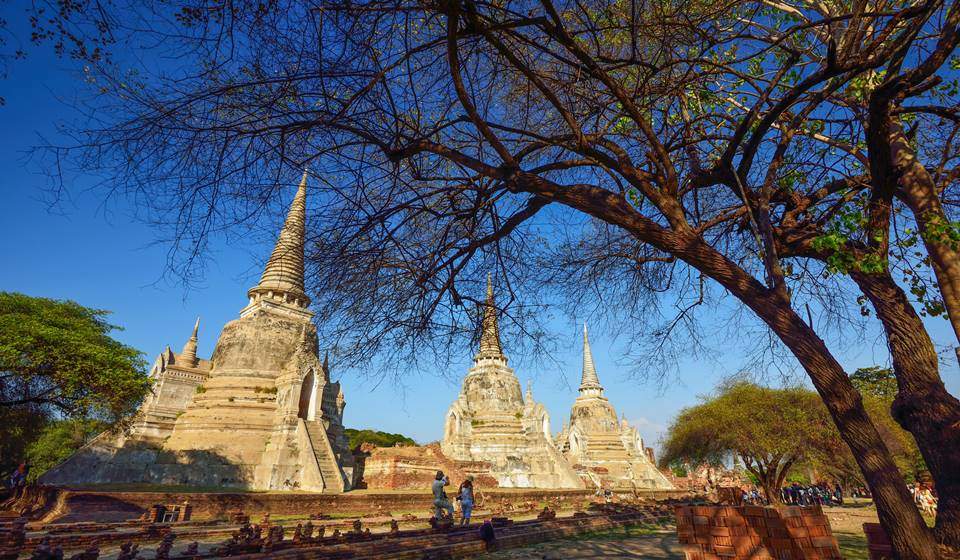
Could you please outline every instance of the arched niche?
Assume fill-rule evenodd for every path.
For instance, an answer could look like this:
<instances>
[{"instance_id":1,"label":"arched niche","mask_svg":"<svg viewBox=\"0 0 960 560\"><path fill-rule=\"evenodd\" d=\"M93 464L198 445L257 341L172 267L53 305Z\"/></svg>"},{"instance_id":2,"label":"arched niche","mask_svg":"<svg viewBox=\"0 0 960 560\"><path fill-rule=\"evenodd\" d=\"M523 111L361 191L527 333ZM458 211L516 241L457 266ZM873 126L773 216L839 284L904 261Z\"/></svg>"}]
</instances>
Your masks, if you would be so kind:
<instances>
[{"instance_id":1,"label":"arched niche","mask_svg":"<svg viewBox=\"0 0 960 560\"><path fill-rule=\"evenodd\" d=\"M451 411L448 415L446 425L446 438L450 439L460 431L460 426L459 417L455 412Z\"/></svg>"},{"instance_id":2,"label":"arched niche","mask_svg":"<svg viewBox=\"0 0 960 560\"><path fill-rule=\"evenodd\" d=\"M298 410L298 417L302 419L310 421L315 420L316 416L316 377L314 371L310 370L304 378L301 385Z\"/></svg>"}]
</instances>

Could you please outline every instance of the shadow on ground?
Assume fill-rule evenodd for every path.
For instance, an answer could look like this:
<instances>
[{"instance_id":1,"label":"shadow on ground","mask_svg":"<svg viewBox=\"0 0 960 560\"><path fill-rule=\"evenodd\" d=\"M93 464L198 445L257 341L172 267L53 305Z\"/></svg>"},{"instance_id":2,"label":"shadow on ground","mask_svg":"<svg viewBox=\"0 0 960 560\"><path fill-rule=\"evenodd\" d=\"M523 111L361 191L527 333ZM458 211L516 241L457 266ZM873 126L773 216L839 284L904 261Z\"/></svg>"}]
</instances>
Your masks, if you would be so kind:
<instances>
[{"instance_id":1,"label":"shadow on ground","mask_svg":"<svg viewBox=\"0 0 960 560\"><path fill-rule=\"evenodd\" d=\"M682 560L684 555L674 532L655 532L639 536L626 537L621 540L602 538L587 540L574 539L542 543L534 546L492 553L478 557L486 560L571 560L601 558L615 560L632 559L659 559Z\"/></svg>"}]
</instances>

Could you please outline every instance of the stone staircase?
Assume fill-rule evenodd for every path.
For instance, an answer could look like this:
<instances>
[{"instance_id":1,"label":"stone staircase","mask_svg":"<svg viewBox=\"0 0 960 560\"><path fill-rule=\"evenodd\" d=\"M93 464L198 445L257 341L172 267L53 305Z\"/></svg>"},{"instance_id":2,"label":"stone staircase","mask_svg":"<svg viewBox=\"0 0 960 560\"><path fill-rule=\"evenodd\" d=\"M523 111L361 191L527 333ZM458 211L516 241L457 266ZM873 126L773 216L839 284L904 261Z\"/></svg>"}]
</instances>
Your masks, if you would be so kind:
<instances>
[{"instance_id":1,"label":"stone staircase","mask_svg":"<svg viewBox=\"0 0 960 560\"><path fill-rule=\"evenodd\" d=\"M305 422L306 430L312 445L315 457L325 484L324 493L338 493L345 490L343 477L321 422Z\"/></svg>"}]
</instances>

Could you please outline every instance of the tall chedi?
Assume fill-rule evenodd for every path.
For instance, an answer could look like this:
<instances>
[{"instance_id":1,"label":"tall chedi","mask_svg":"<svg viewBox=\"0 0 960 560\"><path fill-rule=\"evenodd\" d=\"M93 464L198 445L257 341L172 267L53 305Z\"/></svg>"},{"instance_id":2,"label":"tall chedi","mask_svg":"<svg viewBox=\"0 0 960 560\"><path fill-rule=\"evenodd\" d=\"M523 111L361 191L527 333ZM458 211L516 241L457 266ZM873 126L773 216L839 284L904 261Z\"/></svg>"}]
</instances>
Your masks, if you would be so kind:
<instances>
[{"instance_id":1,"label":"tall chedi","mask_svg":"<svg viewBox=\"0 0 960 560\"><path fill-rule=\"evenodd\" d=\"M167 424L146 432L140 420L129 433L117 438L104 435L48 474L45 482L144 482L164 484L235 487L260 490L303 490L339 492L349 489L354 462L342 426L344 399L339 383L331 382L327 366L319 360L317 335L304 286L304 257L307 178L306 171L293 199L283 227L258 284L248 291L249 302L237 318L225 325L209 360L197 359L197 328L179 356L167 350L151 373L164 384L173 371L181 379L185 373L193 375L184 386L191 390L186 398L181 387L173 400L157 389L141 411L143 417L156 416L156 410L164 412Z\"/></svg>"},{"instance_id":2,"label":"tall chedi","mask_svg":"<svg viewBox=\"0 0 960 560\"><path fill-rule=\"evenodd\" d=\"M525 401L520 383L502 350L492 283L488 276L486 300L482 310L480 346L471 368L464 379L459 397L450 407L446 416L442 452L452 460L466 462L485 462L487 474L495 478L501 487L546 488L580 488L583 484L552 443L548 415L542 404L534 402L530 390Z\"/></svg>"},{"instance_id":3,"label":"tall chedi","mask_svg":"<svg viewBox=\"0 0 960 560\"><path fill-rule=\"evenodd\" d=\"M568 424L557 438L557 445L584 480L592 485L616 488L672 489L671 483L653 464L646 453L642 439L636 429L623 420L619 420L614 408L603 394L604 390L600 383L589 342L586 325L584 325L583 338L583 362L579 394L572 407Z\"/></svg>"}]
</instances>

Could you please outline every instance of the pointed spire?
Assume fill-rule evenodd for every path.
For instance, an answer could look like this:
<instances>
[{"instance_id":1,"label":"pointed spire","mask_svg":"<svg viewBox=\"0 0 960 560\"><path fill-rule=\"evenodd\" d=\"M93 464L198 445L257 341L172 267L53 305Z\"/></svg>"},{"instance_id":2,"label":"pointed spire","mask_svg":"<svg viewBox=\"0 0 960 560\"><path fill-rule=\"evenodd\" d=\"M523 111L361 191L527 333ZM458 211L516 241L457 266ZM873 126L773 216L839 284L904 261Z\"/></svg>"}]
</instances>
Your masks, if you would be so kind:
<instances>
[{"instance_id":1,"label":"pointed spire","mask_svg":"<svg viewBox=\"0 0 960 560\"><path fill-rule=\"evenodd\" d=\"M303 308L310 304L304 289L304 256L306 209L306 186L308 172L306 168L273 251L267 263L258 285L249 291L251 297L260 294L272 293L284 300Z\"/></svg>"},{"instance_id":2,"label":"pointed spire","mask_svg":"<svg viewBox=\"0 0 960 560\"><path fill-rule=\"evenodd\" d=\"M532 380L528 380L527 385L525 399L527 404L531 404L533 403Z\"/></svg>"},{"instance_id":3,"label":"pointed spire","mask_svg":"<svg viewBox=\"0 0 960 560\"><path fill-rule=\"evenodd\" d=\"M495 357L504 358L500 342L499 331L497 319L497 310L495 305L493 288L492 283L492 275L488 273L487 280L487 286L486 301L484 305L482 321L482 330L478 358L487 357Z\"/></svg>"},{"instance_id":4,"label":"pointed spire","mask_svg":"<svg viewBox=\"0 0 960 560\"><path fill-rule=\"evenodd\" d=\"M198 333L200 317L198 316L191 336L185 344L179 356L180 360L182 360L182 365L189 367L196 367L199 361L196 354L198 343Z\"/></svg>"},{"instance_id":5,"label":"pointed spire","mask_svg":"<svg viewBox=\"0 0 960 560\"><path fill-rule=\"evenodd\" d=\"M597 374L593 359L589 341L586 323L585 322L583 334L583 356L582 379L580 389L581 393L588 389L598 389L602 390Z\"/></svg>"},{"instance_id":6,"label":"pointed spire","mask_svg":"<svg viewBox=\"0 0 960 560\"><path fill-rule=\"evenodd\" d=\"M329 349L325 353L322 365L322 368L324 373L324 377L326 381L330 381L329 358Z\"/></svg>"}]
</instances>

